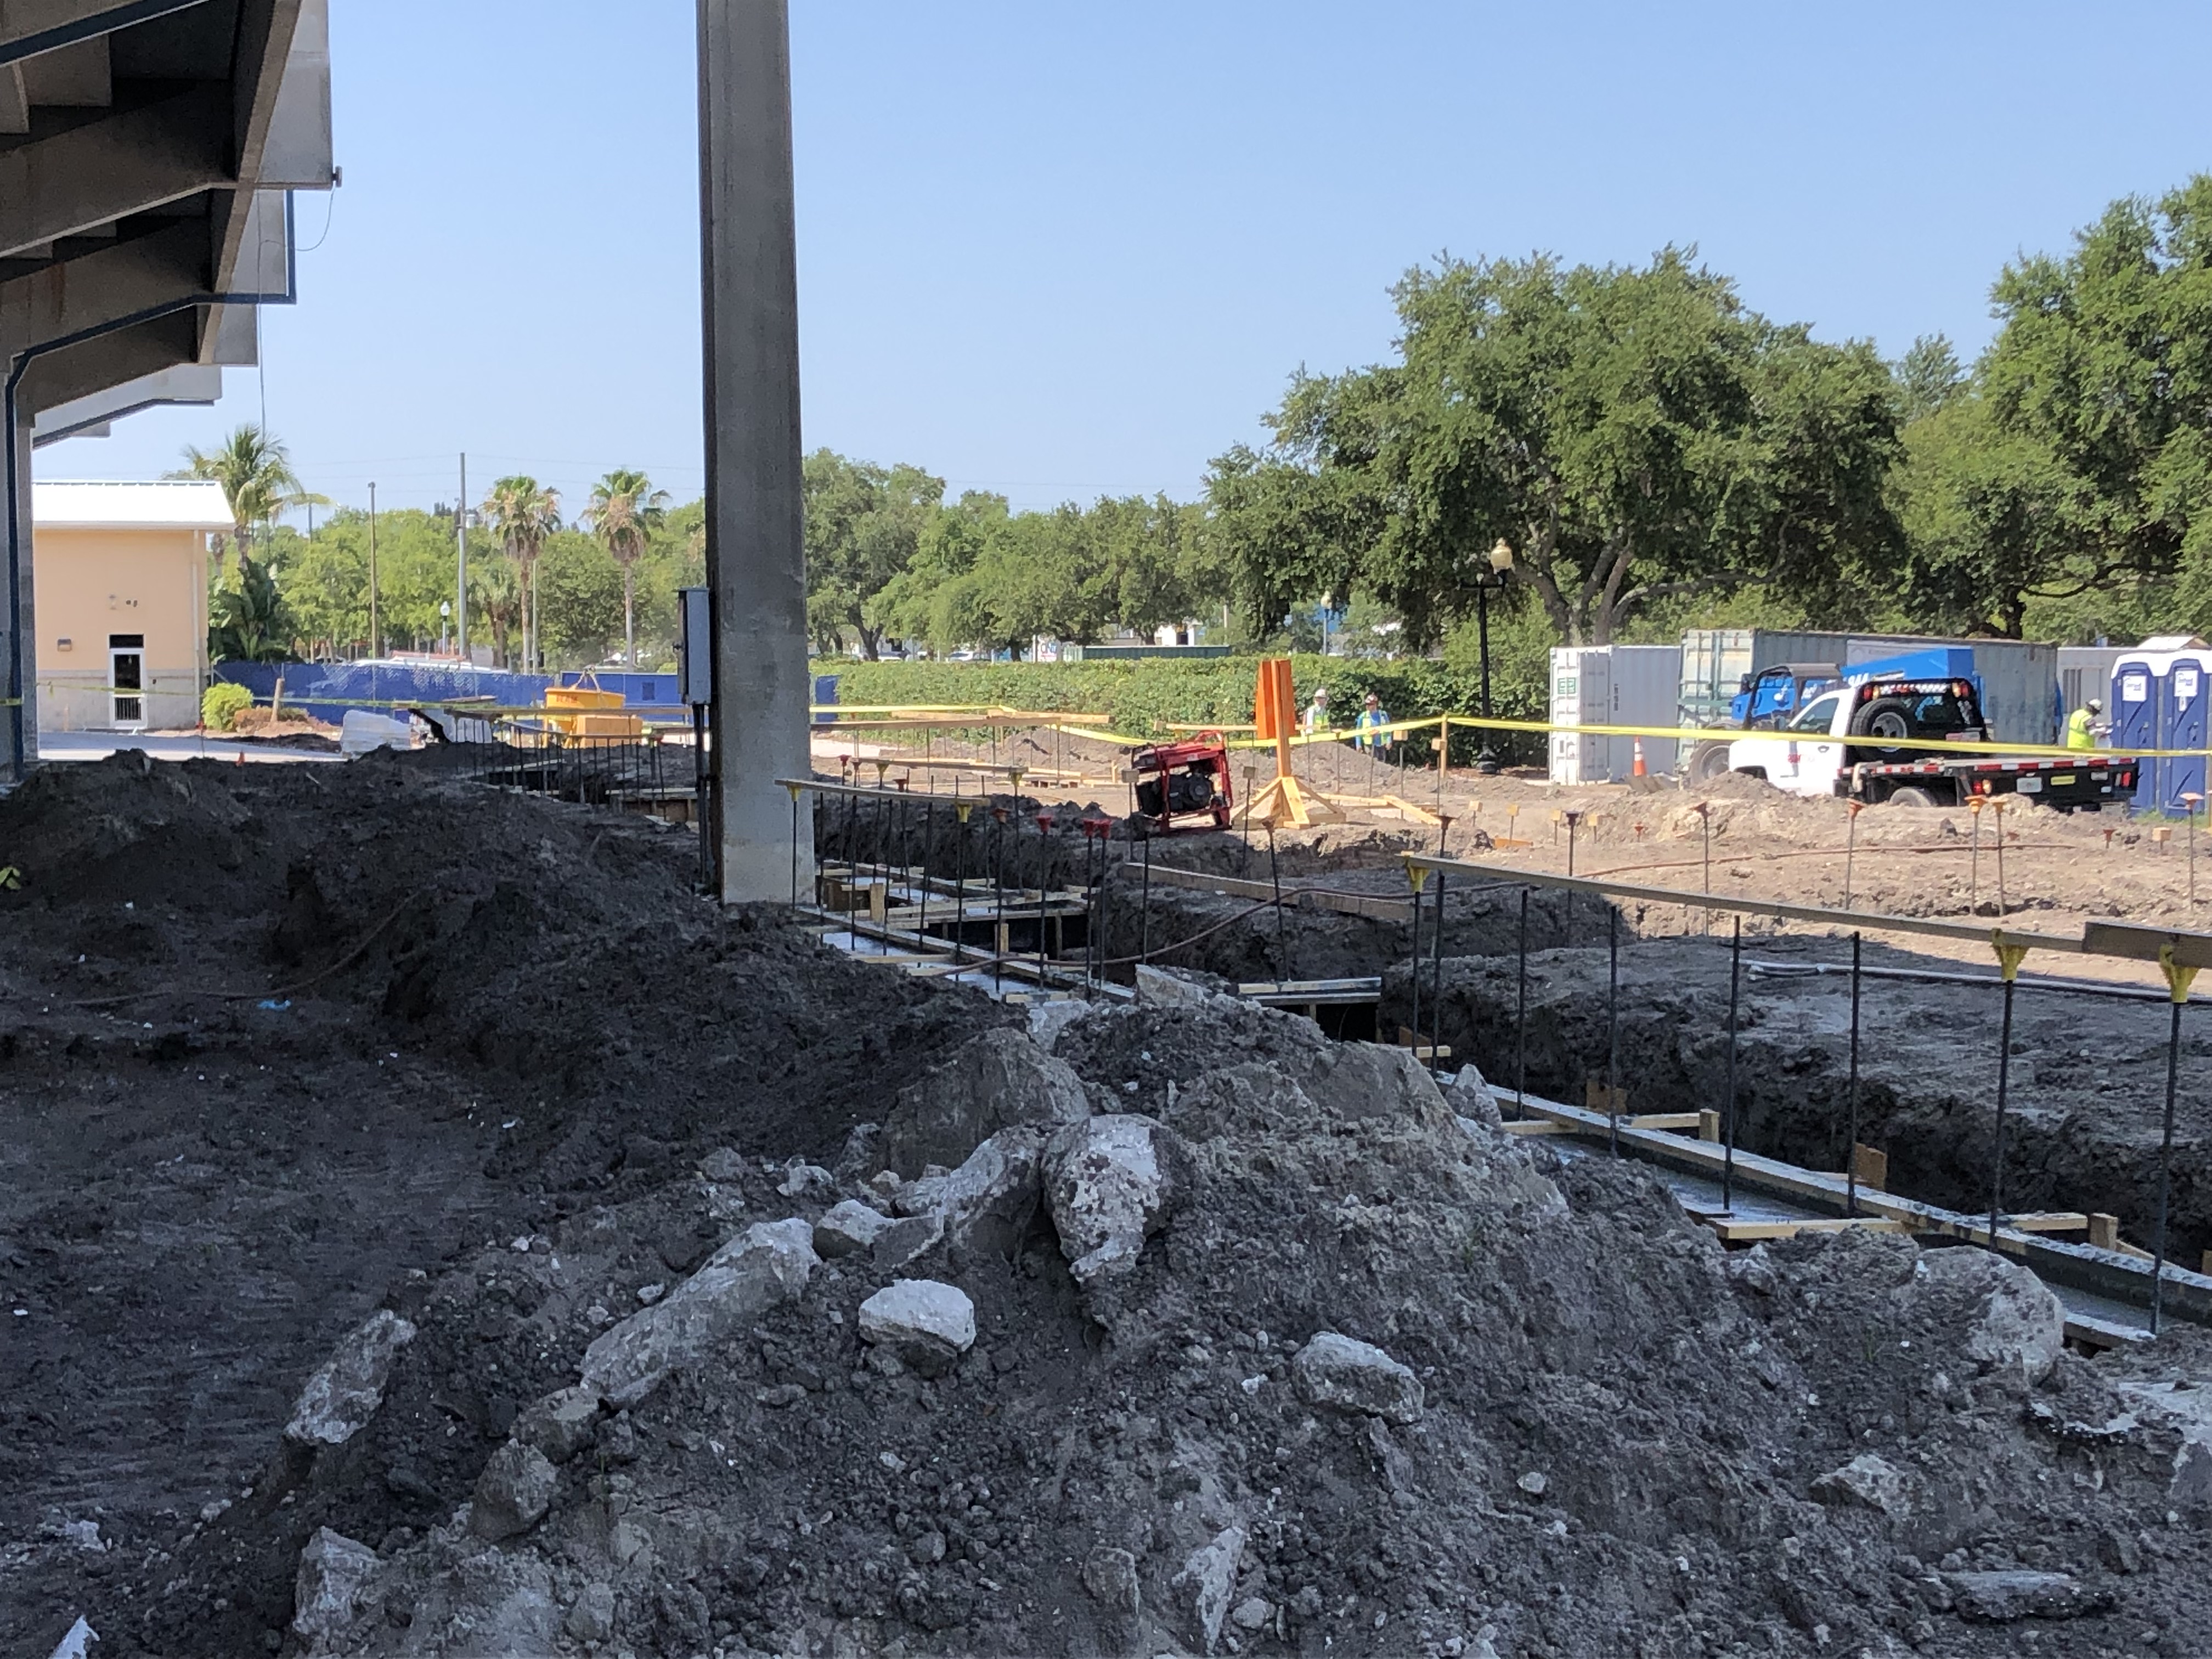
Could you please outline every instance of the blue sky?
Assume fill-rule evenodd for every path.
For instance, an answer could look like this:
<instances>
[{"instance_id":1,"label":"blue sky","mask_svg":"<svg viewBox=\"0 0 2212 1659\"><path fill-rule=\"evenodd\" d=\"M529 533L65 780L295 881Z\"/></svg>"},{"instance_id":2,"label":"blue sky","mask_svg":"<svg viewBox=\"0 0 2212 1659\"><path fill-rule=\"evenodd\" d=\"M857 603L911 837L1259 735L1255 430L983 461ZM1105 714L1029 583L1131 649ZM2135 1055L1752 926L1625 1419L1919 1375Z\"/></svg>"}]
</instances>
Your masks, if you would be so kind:
<instances>
[{"instance_id":1,"label":"blue sky","mask_svg":"<svg viewBox=\"0 0 2212 1659\"><path fill-rule=\"evenodd\" d=\"M1115 6L795 0L793 20L805 442L884 462L904 459L1030 507L1128 492L1195 493L1208 459L1258 431L1291 371L1376 362L1391 349L1390 283L1438 251L1638 261L1665 243L1694 244L1761 311L1899 353L1919 333L1945 331L1969 353L1988 338L1988 284L2019 250L2056 249L2116 195L2158 192L2212 162L2196 80L2212 45L2212 3L1505 4L1375 0L1355 8L1295 0L1122 0ZM265 407L310 487L343 502L426 506L453 496L457 453L469 451L472 498L496 471L532 471L575 505L608 466L642 465L681 500L701 489L693 6L683 0L333 0L339 193L301 200L301 305L267 319L264 372L236 371L215 410L154 412L39 453L40 477L149 477Z\"/></svg>"}]
</instances>

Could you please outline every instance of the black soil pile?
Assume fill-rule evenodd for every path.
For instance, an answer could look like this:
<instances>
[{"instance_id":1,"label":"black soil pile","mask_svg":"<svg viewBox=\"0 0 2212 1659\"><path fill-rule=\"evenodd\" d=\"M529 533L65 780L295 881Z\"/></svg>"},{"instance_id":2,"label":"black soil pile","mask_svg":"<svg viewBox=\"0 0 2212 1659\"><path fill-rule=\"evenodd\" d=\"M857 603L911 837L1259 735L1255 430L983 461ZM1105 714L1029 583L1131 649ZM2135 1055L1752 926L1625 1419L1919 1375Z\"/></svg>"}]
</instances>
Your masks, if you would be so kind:
<instances>
[{"instance_id":1,"label":"black soil pile","mask_svg":"<svg viewBox=\"0 0 2212 1659\"><path fill-rule=\"evenodd\" d=\"M702 1145L821 1155L949 1041L1006 1017L975 994L933 992L842 959L765 913L726 915L690 891L696 843L647 821L492 791L388 756L342 766L155 765L128 753L106 763L46 769L0 804L0 863L21 871L21 890L0 891L0 1650L47 1651L73 1605L100 1605L125 1628L158 1586L142 1563L203 1508L242 1491L309 1368L410 1271L666 1180ZM473 1368L441 1398L471 1422L491 1410L505 1386ZM69 1522L94 1522L112 1551L58 1543ZM258 1626L228 1651L258 1649Z\"/></svg>"}]
</instances>

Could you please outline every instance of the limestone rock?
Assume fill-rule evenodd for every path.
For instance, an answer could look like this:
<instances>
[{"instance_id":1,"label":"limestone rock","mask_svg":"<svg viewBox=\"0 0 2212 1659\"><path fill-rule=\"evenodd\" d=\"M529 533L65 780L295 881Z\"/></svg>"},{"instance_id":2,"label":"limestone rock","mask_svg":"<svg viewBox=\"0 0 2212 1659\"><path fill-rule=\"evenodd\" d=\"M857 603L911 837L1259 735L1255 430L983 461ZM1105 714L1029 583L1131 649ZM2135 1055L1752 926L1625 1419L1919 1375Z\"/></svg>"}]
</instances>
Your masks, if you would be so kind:
<instances>
[{"instance_id":1,"label":"limestone rock","mask_svg":"<svg viewBox=\"0 0 2212 1659\"><path fill-rule=\"evenodd\" d=\"M495 1452L480 1476L473 1491L470 1527L477 1536L497 1541L527 1530L546 1514L558 1486L559 1476L552 1463L536 1448L512 1439Z\"/></svg>"},{"instance_id":2,"label":"limestone rock","mask_svg":"<svg viewBox=\"0 0 2212 1659\"><path fill-rule=\"evenodd\" d=\"M1247 1537L1243 1528L1231 1527L1218 1534L1212 1540L1192 1553L1170 1585L1186 1638L1206 1654L1213 1654L1230 1607L1238 1564Z\"/></svg>"},{"instance_id":3,"label":"limestone rock","mask_svg":"<svg viewBox=\"0 0 2212 1659\"><path fill-rule=\"evenodd\" d=\"M638 1403L672 1370L702 1362L720 1338L751 1325L765 1310L801 1292L818 1260L811 1245L811 1229L803 1218L752 1225L712 1255L697 1271L655 1304L604 1332L586 1351L580 1381L611 1403L623 1407Z\"/></svg>"},{"instance_id":4,"label":"limestone rock","mask_svg":"<svg viewBox=\"0 0 2212 1659\"><path fill-rule=\"evenodd\" d=\"M1987 1369L2022 1376L2030 1385L2042 1382L2057 1364L2063 1348L2063 1312L2056 1295L2033 1273L1980 1249L1956 1248L1929 1252L1922 1259L1922 1273L1936 1291L1978 1304L1967 1316L1966 1352Z\"/></svg>"},{"instance_id":5,"label":"limestone rock","mask_svg":"<svg viewBox=\"0 0 2212 1659\"><path fill-rule=\"evenodd\" d=\"M347 1630L368 1605L367 1595L382 1565L375 1551L326 1527L319 1528L301 1553L295 1581L293 1631L311 1644L329 1641Z\"/></svg>"},{"instance_id":6,"label":"limestone rock","mask_svg":"<svg viewBox=\"0 0 2212 1659\"><path fill-rule=\"evenodd\" d=\"M533 1551L489 1547L475 1549L424 1582L398 1650L413 1656L545 1656L557 1652L560 1620L550 1569Z\"/></svg>"},{"instance_id":7,"label":"limestone rock","mask_svg":"<svg viewBox=\"0 0 2212 1659\"><path fill-rule=\"evenodd\" d=\"M784 1177L778 1184L777 1191L785 1197L811 1197L835 1192L836 1178L830 1170L795 1158L787 1164Z\"/></svg>"},{"instance_id":8,"label":"limestone rock","mask_svg":"<svg viewBox=\"0 0 2212 1659\"><path fill-rule=\"evenodd\" d=\"M524 1412L514 1426L514 1437L537 1449L556 1465L564 1463L593 1443L600 1418L600 1398L596 1389L577 1384L547 1395Z\"/></svg>"},{"instance_id":9,"label":"limestone rock","mask_svg":"<svg viewBox=\"0 0 2212 1659\"><path fill-rule=\"evenodd\" d=\"M1413 1371L1379 1348L1332 1332L1322 1332L1313 1338L1296 1354L1291 1365L1294 1384L1300 1398L1316 1407L1377 1417L1401 1425L1418 1421L1424 1407L1424 1389Z\"/></svg>"},{"instance_id":10,"label":"limestone rock","mask_svg":"<svg viewBox=\"0 0 2212 1659\"><path fill-rule=\"evenodd\" d=\"M886 1165L911 1178L921 1175L931 1163L956 1167L997 1130L1022 1122L1048 1125L1079 1122L1090 1114L1083 1084L1071 1067L1045 1052L1024 1030L1000 1027L967 1042L944 1064L902 1091L885 1120L882 1156Z\"/></svg>"},{"instance_id":11,"label":"limestone rock","mask_svg":"<svg viewBox=\"0 0 2212 1659\"><path fill-rule=\"evenodd\" d=\"M813 1224L812 1246L818 1257L827 1261L870 1248L881 1232L892 1224L891 1218L859 1199L842 1200Z\"/></svg>"},{"instance_id":12,"label":"limestone rock","mask_svg":"<svg viewBox=\"0 0 2212 1659\"><path fill-rule=\"evenodd\" d=\"M1081 1000L1064 999L1029 1004L1027 1010L1028 1028L1032 1039L1049 1053L1068 1027L1086 1017L1092 1012L1093 1005Z\"/></svg>"},{"instance_id":13,"label":"limestone rock","mask_svg":"<svg viewBox=\"0 0 2212 1659\"><path fill-rule=\"evenodd\" d=\"M1164 1224L1176 1188L1174 1169L1181 1153L1170 1131L1154 1119L1134 1113L1094 1117L1056 1137L1048 1152L1045 1191L1050 1213L1074 1279L1084 1287L1133 1273L1146 1240Z\"/></svg>"},{"instance_id":14,"label":"limestone rock","mask_svg":"<svg viewBox=\"0 0 2212 1659\"><path fill-rule=\"evenodd\" d=\"M605 1642L612 1632L616 1611L616 1595L611 1586L601 1581L586 1584L570 1607L562 1627L572 1638L583 1643Z\"/></svg>"},{"instance_id":15,"label":"limestone rock","mask_svg":"<svg viewBox=\"0 0 2212 1659\"><path fill-rule=\"evenodd\" d=\"M1912 1510L1905 1475L1886 1460L1874 1454L1861 1454L1840 1468L1814 1480L1811 1492L1816 1500L1832 1506L1857 1506L1873 1510L1900 1520L1909 1518Z\"/></svg>"},{"instance_id":16,"label":"limestone rock","mask_svg":"<svg viewBox=\"0 0 2212 1659\"><path fill-rule=\"evenodd\" d=\"M931 1280L902 1279L870 1297L859 1310L859 1331L863 1339L890 1351L915 1372L928 1378L939 1376L975 1344L975 1310L970 1297L956 1287Z\"/></svg>"},{"instance_id":17,"label":"limestone rock","mask_svg":"<svg viewBox=\"0 0 2212 1659\"><path fill-rule=\"evenodd\" d=\"M959 1167L947 1174L914 1183L901 1194L941 1217L945 1239L952 1250L1011 1257L1041 1202L1045 1132L1030 1125L1000 1130L982 1143Z\"/></svg>"},{"instance_id":18,"label":"limestone rock","mask_svg":"<svg viewBox=\"0 0 2212 1659\"><path fill-rule=\"evenodd\" d=\"M1093 1549L1086 1558L1082 1569L1083 1584L1109 1617L1133 1620L1142 1605L1136 1559L1129 1550L1103 1546Z\"/></svg>"},{"instance_id":19,"label":"limestone rock","mask_svg":"<svg viewBox=\"0 0 2212 1659\"><path fill-rule=\"evenodd\" d=\"M1134 981L1137 1000L1143 1004L1202 1007L1220 994L1211 988L1201 977L1185 972L1139 963L1136 967Z\"/></svg>"},{"instance_id":20,"label":"limestone rock","mask_svg":"<svg viewBox=\"0 0 2212 1659\"><path fill-rule=\"evenodd\" d=\"M877 1272L895 1274L915 1261L942 1241L944 1235L943 1217L933 1210L925 1210L919 1213L894 1221L880 1231L872 1244L871 1259Z\"/></svg>"},{"instance_id":21,"label":"limestone rock","mask_svg":"<svg viewBox=\"0 0 2212 1659\"><path fill-rule=\"evenodd\" d=\"M2064 1620L2100 1613L2112 1606L2111 1594L2096 1590L2070 1575L2053 1572L2014 1570L1955 1572L1944 1575L1944 1583L1953 1595L1956 1615L1971 1623L2005 1623L2029 1618Z\"/></svg>"},{"instance_id":22,"label":"limestone rock","mask_svg":"<svg viewBox=\"0 0 2212 1659\"><path fill-rule=\"evenodd\" d=\"M388 1310L380 1310L342 1340L328 1359L307 1379L284 1431L286 1439L305 1447L342 1444L364 1428L379 1407L398 1352L416 1338L416 1326Z\"/></svg>"},{"instance_id":23,"label":"limestone rock","mask_svg":"<svg viewBox=\"0 0 2212 1659\"><path fill-rule=\"evenodd\" d=\"M1263 1597L1251 1596L1238 1603L1231 1610L1230 1620L1242 1631L1255 1632L1264 1628L1273 1615L1273 1607Z\"/></svg>"},{"instance_id":24,"label":"limestone rock","mask_svg":"<svg viewBox=\"0 0 2212 1659\"><path fill-rule=\"evenodd\" d=\"M1492 1089L1473 1062L1464 1063L1449 1088L1444 1091L1446 1102L1456 1117L1495 1128L1503 1121L1500 1104Z\"/></svg>"}]
</instances>

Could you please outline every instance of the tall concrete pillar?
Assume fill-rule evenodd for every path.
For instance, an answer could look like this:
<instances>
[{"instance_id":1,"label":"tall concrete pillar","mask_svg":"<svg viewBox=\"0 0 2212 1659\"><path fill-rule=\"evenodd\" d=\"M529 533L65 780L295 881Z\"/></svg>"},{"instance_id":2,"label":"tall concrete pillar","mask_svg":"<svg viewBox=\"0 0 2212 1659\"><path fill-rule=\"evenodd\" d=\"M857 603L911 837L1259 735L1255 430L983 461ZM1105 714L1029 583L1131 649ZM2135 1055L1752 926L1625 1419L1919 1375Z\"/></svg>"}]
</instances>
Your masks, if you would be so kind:
<instances>
[{"instance_id":1,"label":"tall concrete pillar","mask_svg":"<svg viewBox=\"0 0 2212 1659\"><path fill-rule=\"evenodd\" d=\"M12 430L0 434L11 446L15 495L13 523L0 523L0 786L18 783L36 757L35 632L32 603L31 416L27 411L18 416ZM6 497L0 494L0 514L6 512Z\"/></svg>"},{"instance_id":2,"label":"tall concrete pillar","mask_svg":"<svg viewBox=\"0 0 2212 1659\"><path fill-rule=\"evenodd\" d=\"M699 49L708 571L715 635L712 749L722 898L726 902L787 898L793 881L792 800L775 779L808 775L810 699L802 522L799 383L787 19L786 0L699 0ZM811 887L811 836L798 849L802 891Z\"/></svg>"}]
</instances>

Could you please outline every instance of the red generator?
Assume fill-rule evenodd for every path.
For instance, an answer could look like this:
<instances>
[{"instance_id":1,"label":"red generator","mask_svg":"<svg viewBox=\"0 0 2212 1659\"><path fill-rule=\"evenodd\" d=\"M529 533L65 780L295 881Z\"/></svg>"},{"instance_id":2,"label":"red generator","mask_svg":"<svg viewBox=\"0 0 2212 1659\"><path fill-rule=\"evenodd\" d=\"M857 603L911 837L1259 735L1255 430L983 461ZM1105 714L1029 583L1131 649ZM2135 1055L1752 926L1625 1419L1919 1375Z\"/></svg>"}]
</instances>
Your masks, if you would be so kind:
<instances>
[{"instance_id":1,"label":"red generator","mask_svg":"<svg viewBox=\"0 0 2212 1659\"><path fill-rule=\"evenodd\" d=\"M1227 749L1221 733L1208 731L1183 742L1146 746L1133 751L1128 775L1133 792L1133 830L1140 836L1165 835L1205 830L1227 830L1231 823L1233 798Z\"/></svg>"}]
</instances>

